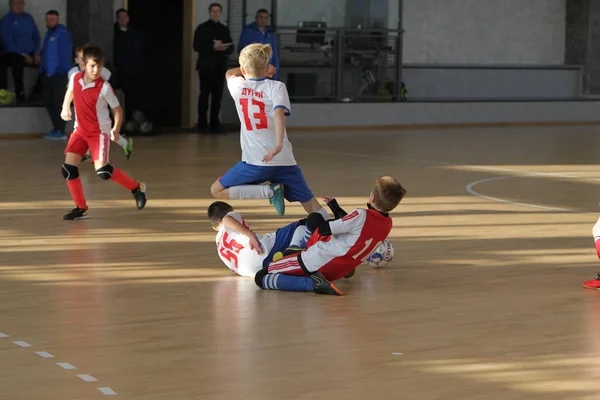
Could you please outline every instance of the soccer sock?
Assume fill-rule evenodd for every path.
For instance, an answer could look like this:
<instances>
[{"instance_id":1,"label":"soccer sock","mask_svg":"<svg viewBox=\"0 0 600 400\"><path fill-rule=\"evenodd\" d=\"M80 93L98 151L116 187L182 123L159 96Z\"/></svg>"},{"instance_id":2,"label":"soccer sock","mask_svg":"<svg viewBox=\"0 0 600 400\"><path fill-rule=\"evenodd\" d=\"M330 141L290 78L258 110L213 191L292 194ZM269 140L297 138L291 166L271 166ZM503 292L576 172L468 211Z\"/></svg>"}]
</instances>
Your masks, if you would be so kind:
<instances>
[{"instance_id":1,"label":"soccer sock","mask_svg":"<svg viewBox=\"0 0 600 400\"><path fill-rule=\"evenodd\" d=\"M306 292L314 292L313 280L309 277L294 276L281 274L272 274L268 273L263 276L262 281L262 288L269 290L295 291Z\"/></svg>"},{"instance_id":2,"label":"soccer sock","mask_svg":"<svg viewBox=\"0 0 600 400\"><path fill-rule=\"evenodd\" d=\"M305 225L301 225L296 228L290 243L290 247L298 247L302 248L306 246L305 233L306 229Z\"/></svg>"},{"instance_id":3,"label":"soccer sock","mask_svg":"<svg viewBox=\"0 0 600 400\"><path fill-rule=\"evenodd\" d=\"M593 237L594 239L598 257L600 258L600 217L594 226L592 233L593 233Z\"/></svg>"},{"instance_id":4,"label":"soccer sock","mask_svg":"<svg viewBox=\"0 0 600 400\"><path fill-rule=\"evenodd\" d=\"M229 196L231 200L238 199L268 199L272 197L274 193L272 189L267 185L241 185L229 188Z\"/></svg>"},{"instance_id":5,"label":"soccer sock","mask_svg":"<svg viewBox=\"0 0 600 400\"><path fill-rule=\"evenodd\" d=\"M324 216L325 221L331 220L330 219L330 217L328 213L324 208L320 208L317 212Z\"/></svg>"},{"instance_id":6,"label":"soccer sock","mask_svg":"<svg viewBox=\"0 0 600 400\"><path fill-rule=\"evenodd\" d=\"M121 147L125 148L127 146L128 142L123 136L120 136L118 141L115 143L118 143Z\"/></svg>"},{"instance_id":7,"label":"soccer sock","mask_svg":"<svg viewBox=\"0 0 600 400\"><path fill-rule=\"evenodd\" d=\"M77 208L83 209L88 209L86 202L85 196L83 190L82 184L80 178L72 179L66 181L73 200Z\"/></svg>"},{"instance_id":8,"label":"soccer sock","mask_svg":"<svg viewBox=\"0 0 600 400\"><path fill-rule=\"evenodd\" d=\"M305 226L304 228L303 237L304 246L306 246L306 244L312 235L313 233L314 232L307 227L309 226Z\"/></svg>"},{"instance_id":9,"label":"soccer sock","mask_svg":"<svg viewBox=\"0 0 600 400\"><path fill-rule=\"evenodd\" d=\"M110 179L117 183L131 191L135 190L140 184L134 180L127 175L119 169L113 166L113 170L112 175Z\"/></svg>"}]
</instances>

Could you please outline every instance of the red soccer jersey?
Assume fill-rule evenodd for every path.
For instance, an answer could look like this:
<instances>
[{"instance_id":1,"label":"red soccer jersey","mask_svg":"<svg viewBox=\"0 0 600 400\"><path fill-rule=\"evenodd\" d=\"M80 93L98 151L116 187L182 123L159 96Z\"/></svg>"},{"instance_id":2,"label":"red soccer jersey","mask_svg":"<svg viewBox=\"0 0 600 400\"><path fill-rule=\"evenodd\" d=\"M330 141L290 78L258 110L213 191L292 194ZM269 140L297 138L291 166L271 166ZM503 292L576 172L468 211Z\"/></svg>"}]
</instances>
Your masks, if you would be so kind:
<instances>
[{"instance_id":1,"label":"red soccer jersey","mask_svg":"<svg viewBox=\"0 0 600 400\"><path fill-rule=\"evenodd\" d=\"M75 132L87 136L95 136L102 132L106 133L110 132L112 123L107 105L113 108L119 106L119 102L110 84L101 77L94 81L86 85L83 79L84 72L73 74L69 83L69 88L73 93L73 100L75 107Z\"/></svg>"},{"instance_id":2,"label":"red soccer jersey","mask_svg":"<svg viewBox=\"0 0 600 400\"><path fill-rule=\"evenodd\" d=\"M355 209L343 218L329 222L332 234L331 236L320 236L317 230L307 243L307 248L301 255L302 260L307 268L311 271L319 270L330 280L342 279L350 271L361 264L388 236L392 228L392 218L373 209Z\"/></svg>"}]
</instances>

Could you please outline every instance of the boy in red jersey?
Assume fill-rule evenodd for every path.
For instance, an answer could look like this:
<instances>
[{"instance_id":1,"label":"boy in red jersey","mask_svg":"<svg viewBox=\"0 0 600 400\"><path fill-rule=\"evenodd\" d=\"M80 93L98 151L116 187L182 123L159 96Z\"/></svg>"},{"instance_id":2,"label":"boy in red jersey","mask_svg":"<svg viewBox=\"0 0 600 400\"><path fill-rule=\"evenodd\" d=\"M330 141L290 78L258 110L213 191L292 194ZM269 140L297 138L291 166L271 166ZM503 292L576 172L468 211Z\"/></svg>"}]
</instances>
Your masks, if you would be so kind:
<instances>
[{"instance_id":1,"label":"boy in red jersey","mask_svg":"<svg viewBox=\"0 0 600 400\"><path fill-rule=\"evenodd\" d=\"M306 223L307 229L313 232L304 250L290 254L270 263L268 268L259 271L255 277L256 284L263 289L294 291L306 291L321 294L342 295L343 293L330 282L347 276L366 259L388 236L392 228L392 220L388 213L395 209L407 192L394 177L384 176L377 179L368 201L367 208L356 209L347 214L343 210L333 211L337 219L326 221L319 213L310 213Z\"/></svg>"},{"instance_id":2,"label":"boy in red jersey","mask_svg":"<svg viewBox=\"0 0 600 400\"><path fill-rule=\"evenodd\" d=\"M65 162L62 167L63 176L67 181L67 186L77 207L63 217L67 220L88 219L88 208L79 176L78 168L83 157L89 148L97 175L104 180L112 180L131 191L136 201L137 209L143 209L147 201L146 192L146 185L132 179L120 170L112 166L109 161L110 140L118 141L120 128L122 124L123 112L111 86L100 76L104 62L103 52L98 47L89 46L84 49L83 56L85 67L84 71L72 75L64 100L61 114L61 118L67 121L71 119L71 101L75 104L76 115L75 128L65 149ZM115 120L113 129L107 105L111 107Z\"/></svg>"}]
</instances>

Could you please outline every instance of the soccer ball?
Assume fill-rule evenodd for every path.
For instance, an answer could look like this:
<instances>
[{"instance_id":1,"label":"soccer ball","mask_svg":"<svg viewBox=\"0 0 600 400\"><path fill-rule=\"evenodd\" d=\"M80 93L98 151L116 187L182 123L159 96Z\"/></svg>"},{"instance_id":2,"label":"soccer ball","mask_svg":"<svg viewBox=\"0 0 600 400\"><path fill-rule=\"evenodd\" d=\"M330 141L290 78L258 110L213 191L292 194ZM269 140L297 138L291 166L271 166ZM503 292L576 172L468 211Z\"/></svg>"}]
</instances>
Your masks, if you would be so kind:
<instances>
[{"instance_id":1,"label":"soccer ball","mask_svg":"<svg viewBox=\"0 0 600 400\"><path fill-rule=\"evenodd\" d=\"M375 250L364 262L373 268L382 268L388 265L392 260L394 256L394 249L391 243L387 240L384 240Z\"/></svg>"}]
</instances>

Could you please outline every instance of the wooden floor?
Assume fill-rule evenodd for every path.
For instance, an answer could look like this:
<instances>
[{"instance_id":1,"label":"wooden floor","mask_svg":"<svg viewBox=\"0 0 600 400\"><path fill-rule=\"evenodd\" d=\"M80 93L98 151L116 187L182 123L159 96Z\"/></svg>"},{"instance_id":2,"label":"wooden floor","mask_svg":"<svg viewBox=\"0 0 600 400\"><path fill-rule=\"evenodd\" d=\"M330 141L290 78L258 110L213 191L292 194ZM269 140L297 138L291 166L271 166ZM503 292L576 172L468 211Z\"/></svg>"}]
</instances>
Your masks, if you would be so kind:
<instances>
[{"instance_id":1,"label":"wooden floor","mask_svg":"<svg viewBox=\"0 0 600 400\"><path fill-rule=\"evenodd\" d=\"M234 276L217 259L213 233L205 215L211 182L239 159L239 136L207 137L194 135L136 138L133 158L127 162L117 145L112 146L112 163L149 185L147 209L136 211L132 196L115 184L98 180L89 164L81 168L92 219L65 223L61 216L73 206L60 171L64 143L36 140L0 141L0 333L0 372L0 399L102 399L110 392L127 399L162 400L189 399L379 399L428 400L597 399L600 374L600 292L583 289L580 284L600 270L591 234L598 212L600 168L600 139L598 127L539 128L455 129L436 131L291 133L296 156L315 194L335 196L346 209L364 205L375 177L385 174L395 175L408 190L408 196L393 215L395 224L391 237L397 257L384 271L361 266L354 278L338 283L347 296L339 298L309 294L259 291L251 280ZM232 201L257 232L269 232L305 214L298 205L288 206L287 216L279 218L266 201Z\"/></svg>"}]
</instances>

